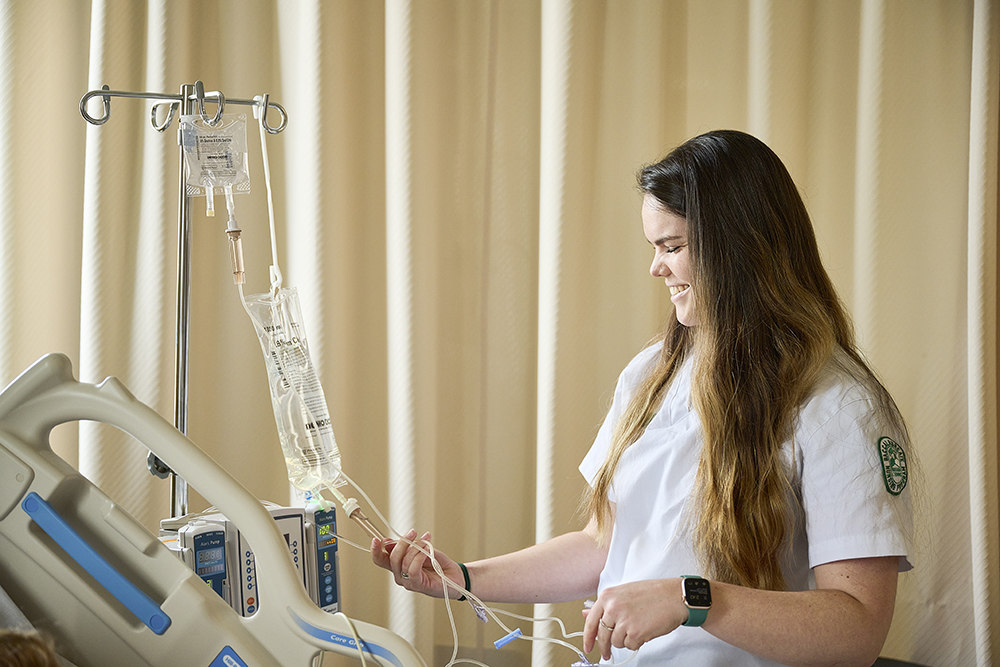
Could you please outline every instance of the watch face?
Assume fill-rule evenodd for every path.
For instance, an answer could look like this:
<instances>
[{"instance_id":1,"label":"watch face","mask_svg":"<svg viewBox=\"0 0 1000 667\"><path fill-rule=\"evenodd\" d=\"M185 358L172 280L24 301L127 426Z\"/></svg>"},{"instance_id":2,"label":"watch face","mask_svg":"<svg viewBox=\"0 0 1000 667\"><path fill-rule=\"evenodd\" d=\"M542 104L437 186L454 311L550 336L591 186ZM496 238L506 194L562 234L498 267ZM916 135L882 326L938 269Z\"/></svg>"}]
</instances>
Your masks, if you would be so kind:
<instances>
[{"instance_id":1,"label":"watch face","mask_svg":"<svg viewBox=\"0 0 1000 667\"><path fill-rule=\"evenodd\" d=\"M702 578L692 578L683 578L684 593L684 597L688 606L693 607L702 607L706 608L710 607L712 602L709 582Z\"/></svg>"}]
</instances>

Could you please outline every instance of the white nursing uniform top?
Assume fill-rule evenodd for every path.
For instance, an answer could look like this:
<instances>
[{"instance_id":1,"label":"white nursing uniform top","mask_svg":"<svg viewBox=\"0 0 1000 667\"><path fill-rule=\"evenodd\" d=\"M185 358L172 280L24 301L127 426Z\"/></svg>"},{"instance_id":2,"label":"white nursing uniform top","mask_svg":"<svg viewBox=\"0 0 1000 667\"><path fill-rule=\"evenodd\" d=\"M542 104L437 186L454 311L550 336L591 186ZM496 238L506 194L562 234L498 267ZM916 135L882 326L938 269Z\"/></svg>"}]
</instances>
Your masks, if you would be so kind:
<instances>
[{"instance_id":1,"label":"white nursing uniform top","mask_svg":"<svg viewBox=\"0 0 1000 667\"><path fill-rule=\"evenodd\" d=\"M795 468L793 482L801 504L802 519L795 528L790 552L782 566L789 590L807 590L811 584L811 568L827 562L864 557L900 556L900 571L909 570L910 502L908 486L895 496L887 489L900 490L884 478L878 439L887 434L872 429L868 396L854 381L829 372L804 405L786 451ZM608 497L616 504L616 515L606 564L600 578L599 591L628 582L692 575L704 575L693 551L688 515L702 443L700 424L690 398L692 362L688 360L672 383L661 406L641 437L623 454ZM643 645L629 665L777 665L722 642L701 628L682 626ZM608 450L614 425L660 350L655 345L638 354L621 374L610 410L593 445L579 468L592 486ZM613 661L620 662L631 656L631 650L613 649Z\"/></svg>"}]
</instances>

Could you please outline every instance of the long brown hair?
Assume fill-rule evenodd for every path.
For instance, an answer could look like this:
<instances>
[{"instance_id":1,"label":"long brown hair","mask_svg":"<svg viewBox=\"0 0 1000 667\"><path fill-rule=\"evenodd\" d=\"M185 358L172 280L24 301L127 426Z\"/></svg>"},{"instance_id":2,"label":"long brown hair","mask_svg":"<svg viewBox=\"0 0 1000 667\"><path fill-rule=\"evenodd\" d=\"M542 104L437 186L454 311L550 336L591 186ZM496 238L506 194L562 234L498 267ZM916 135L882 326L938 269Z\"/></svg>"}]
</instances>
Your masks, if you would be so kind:
<instances>
[{"instance_id":1,"label":"long brown hair","mask_svg":"<svg viewBox=\"0 0 1000 667\"><path fill-rule=\"evenodd\" d=\"M638 173L638 188L669 212L686 219L697 326L687 327L672 319L660 336L661 352L615 426L609 453L587 498L587 507L605 536L610 517L608 491L622 454L643 432L684 360L693 355L692 403L700 418L704 441L697 473L692 521L695 552L717 580L758 588L784 590L780 556L796 517L789 468L781 450L791 436L797 411L832 361L866 387L880 416L905 443L905 426L891 398L857 350L852 326L821 261L811 221L792 179L778 157L766 145L748 134L735 131L715 131L693 138Z\"/></svg>"}]
</instances>

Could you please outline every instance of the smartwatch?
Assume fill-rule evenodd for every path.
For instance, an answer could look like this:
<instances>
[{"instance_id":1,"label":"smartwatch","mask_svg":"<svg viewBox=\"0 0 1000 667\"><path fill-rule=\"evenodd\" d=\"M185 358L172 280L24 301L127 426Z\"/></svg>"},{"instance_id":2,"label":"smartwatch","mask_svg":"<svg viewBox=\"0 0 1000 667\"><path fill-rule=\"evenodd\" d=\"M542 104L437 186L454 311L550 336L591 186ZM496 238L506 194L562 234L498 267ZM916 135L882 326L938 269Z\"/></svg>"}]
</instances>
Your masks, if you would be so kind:
<instances>
[{"instance_id":1,"label":"smartwatch","mask_svg":"<svg viewBox=\"0 0 1000 667\"><path fill-rule=\"evenodd\" d=\"M682 599L689 612L688 620L683 623L684 626L693 627L701 626L706 620L708 611L712 603L710 586L709 581L701 577L690 575L683 575L681 579L682 587Z\"/></svg>"}]
</instances>

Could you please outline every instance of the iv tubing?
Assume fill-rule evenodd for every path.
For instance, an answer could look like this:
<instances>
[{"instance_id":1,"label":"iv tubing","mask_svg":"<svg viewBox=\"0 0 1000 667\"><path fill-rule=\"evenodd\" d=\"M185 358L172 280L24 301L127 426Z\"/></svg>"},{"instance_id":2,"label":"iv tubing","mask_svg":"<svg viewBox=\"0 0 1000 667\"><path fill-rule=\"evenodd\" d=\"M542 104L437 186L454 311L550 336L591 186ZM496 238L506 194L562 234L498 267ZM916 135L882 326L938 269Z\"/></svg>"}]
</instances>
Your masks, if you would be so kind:
<instances>
[{"instance_id":1,"label":"iv tubing","mask_svg":"<svg viewBox=\"0 0 1000 667\"><path fill-rule=\"evenodd\" d=\"M276 294L282 283L282 276L279 266L277 252L276 231L270 174L263 114L258 115L260 107L254 106L254 116L260 118L259 126L261 142L262 157L267 197L271 241L272 259L272 264L270 268L271 288L272 294ZM267 101L267 95L260 98L266 107Z\"/></svg>"},{"instance_id":2,"label":"iv tubing","mask_svg":"<svg viewBox=\"0 0 1000 667\"><path fill-rule=\"evenodd\" d=\"M367 663L365 653L365 647L357 632L356 628L353 622L345 613L337 611L334 615L345 621L348 626L355 641L355 645L359 654L362 667L367 667Z\"/></svg>"},{"instance_id":3,"label":"iv tubing","mask_svg":"<svg viewBox=\"0 0 1000 667\"><path fill-rule=\"evenodd\" d=\"M225 188L226 199L229 216L226 233L229 238L230 246L230 254L234 278L234 284L241 285L245 283L245 275L241 236L241 232L235 219L235 207L234 198L231 185L227 184Z\"/></svg>"},{"instance_id":4,"label":"iv tubing","mask_svg":"<svg viewBox=\"0 0 1000 667\"><path fill-rule=\"evenodd\" d=\"M446 592L448 588L462 593L470 600L470 604L481 607L501 628L506 634L514 632L502 622L490 607L486 606L478 597L454 582L444 574L433 552L433 546L428 542L429 550L426 550L405 537L393 528L364 490L359 486L345 473L341 469L341 474L346 481L359 492L390 532L398 536L401 541L409 545L414 546L429 558L436 574L441 578L446 600L446 607L451 619L451 599ZM539 637L525 635L519 638L531 641L544 641L561 645L577 653L584 660L588 660L581 650L573 645L555 638ZM456 632L453 624L453 632ZM457 651L457 640L455 645Z\"/></svg>"},{"instance_id":5,"label":"iv tubing","mask_svg":"<svg viewBox=\"0 0 1000 667\"><path fill-rule=\"evenodd\" d=\"M335 497L349 517L353 520L371 537L380 541L385 539L384 535L373 525L361 509L356 499L352 498L348 499L336 488L331 485L326 487L333 493ZM341 469L341 475L346 476Z\"/></svg>"}]
</instances>

